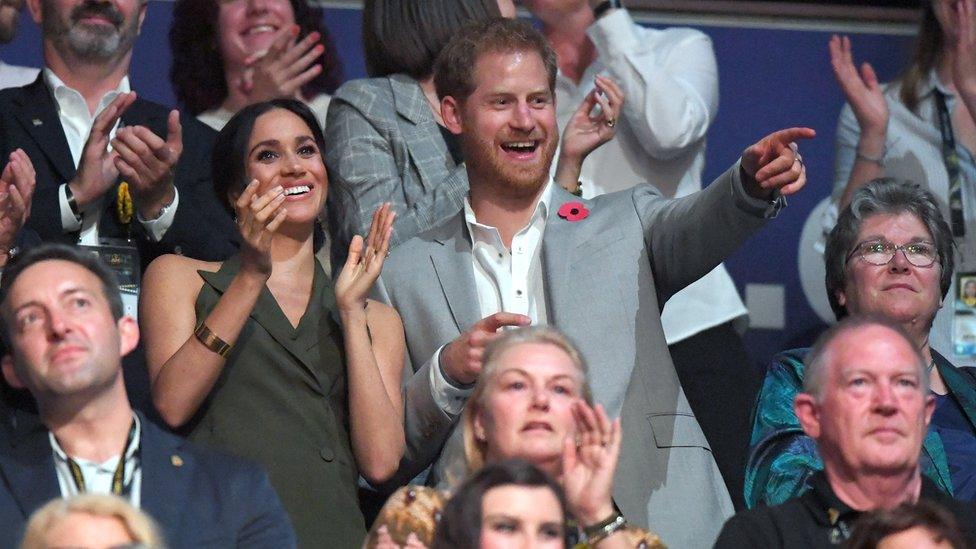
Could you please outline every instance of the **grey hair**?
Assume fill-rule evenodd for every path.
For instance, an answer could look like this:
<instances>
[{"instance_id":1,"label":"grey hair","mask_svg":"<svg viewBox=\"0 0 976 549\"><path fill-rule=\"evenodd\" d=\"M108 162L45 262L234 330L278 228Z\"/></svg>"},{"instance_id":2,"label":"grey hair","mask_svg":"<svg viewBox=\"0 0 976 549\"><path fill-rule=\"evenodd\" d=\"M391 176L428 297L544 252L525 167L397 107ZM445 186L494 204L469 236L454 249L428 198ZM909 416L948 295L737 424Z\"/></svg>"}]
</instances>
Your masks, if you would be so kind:
<instances>
[{"instance_id":1,"label":"grey hair","mask_svg":"<svg viewBox=\"0 0 976 549\"><path fill-rule=\"evenodd\" d=\"M840 214L836 224L828 236L824 257L826 270L825 283L828 299L838 321L848 315L846 308L840 304L837 294L845 288L847 257L856 245L859 232L864 221L872 215L910 213L916 216L926 227L932 238L937 252L940 269L940 289L944 299L950 287L954 267L953 250L954 243L951 230L944 218L932 193L914 182L886 177L872 180L857 190L850 203Z\"/></svg>"},{"instance_id":2,"label":"grey hair","mask_svg":"<svg viewBox=\"0 0 976 549\"><path fill-rule=\"evenodd\" d=\"M804 361L803 392L811 395L819 401L822 399L824 386L826 382L828 365L830 361L833 342L843 334L869 327L878 326L886 328L894 332L907 342L913 352L917 366L919 378L919 386L923 394L928 394L929 386L928 369L924 358L908 333L901 325L894 323L883 317L875 315L853 315L845 318L827 330L819 337Z\"/></svg>"}]
</instances>

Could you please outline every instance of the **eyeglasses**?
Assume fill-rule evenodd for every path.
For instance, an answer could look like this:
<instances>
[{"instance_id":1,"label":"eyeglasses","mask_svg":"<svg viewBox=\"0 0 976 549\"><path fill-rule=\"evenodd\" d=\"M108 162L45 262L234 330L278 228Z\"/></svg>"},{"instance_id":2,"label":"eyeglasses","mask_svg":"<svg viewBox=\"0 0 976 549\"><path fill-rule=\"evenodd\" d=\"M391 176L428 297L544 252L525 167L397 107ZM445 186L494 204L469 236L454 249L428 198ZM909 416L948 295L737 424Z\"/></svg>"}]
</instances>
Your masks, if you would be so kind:
<instances>
[{"instance_id":1,"label":"eyeglasses","mask_svg":"<svg viewBox=\"0 0 976 549\"><path fill-rule=\"evenodd\" d=\"M859 243L847 256L847 260L858 254L861 259L871 264L879 266L887 265L898 251L902 251L909 263L919 268L929 267L937 260L938 256L933 243L924 241L912 242L897 246L886 240L882 239Z\"/></svg>"}]
</instances>

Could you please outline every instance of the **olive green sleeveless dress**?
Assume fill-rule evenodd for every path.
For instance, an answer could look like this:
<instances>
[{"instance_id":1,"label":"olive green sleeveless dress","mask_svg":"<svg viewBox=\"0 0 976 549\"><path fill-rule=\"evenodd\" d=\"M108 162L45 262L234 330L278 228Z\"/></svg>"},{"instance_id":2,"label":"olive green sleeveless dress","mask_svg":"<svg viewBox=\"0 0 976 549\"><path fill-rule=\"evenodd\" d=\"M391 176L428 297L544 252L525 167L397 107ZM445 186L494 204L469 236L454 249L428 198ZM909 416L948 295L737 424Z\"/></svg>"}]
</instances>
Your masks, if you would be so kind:
<instances>
[{"instance_id":1,"label":"olive green sleeveless dress","mask_svg":"<svg viewBox=\"0 0 976 549\"><path fill-rule=\"evenodd\" d=\"M293 328L266 286L263 290L229 357L215 386L187 429L189 440L250 459L264 466L293 523L301 548L359 548L366 533L357 498L357 472L350 447L347 420L346 378L341 329L332 314L336 300L329 280L316 260L311 299L297 328ZM217 273L198 271L205 282L195 305L197 319L206 318L241 267L238 255L225 262Z\"/></svg>"}]
</instances>

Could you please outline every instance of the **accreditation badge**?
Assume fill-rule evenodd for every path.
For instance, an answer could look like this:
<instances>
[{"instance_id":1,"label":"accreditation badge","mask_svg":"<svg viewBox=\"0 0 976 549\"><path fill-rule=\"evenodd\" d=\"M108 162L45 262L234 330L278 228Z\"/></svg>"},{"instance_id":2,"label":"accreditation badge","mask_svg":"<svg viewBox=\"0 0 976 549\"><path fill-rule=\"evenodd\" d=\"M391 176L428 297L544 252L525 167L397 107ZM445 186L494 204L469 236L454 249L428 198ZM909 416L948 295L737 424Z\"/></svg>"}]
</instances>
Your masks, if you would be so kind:
<instances>
[{"instance_id":1,"label":"accreditation badge","mask_svg":"<svg viewBox=\"0 0 976 549\"><path fill-rule=\"evenodd\" d=\"M100 238L98 246L79 245L79 248L94 254L114 272L118 280L124 314L138 320L138 299L140 288L141 273L139 252L132 242L124 239L106 238Z\"/></svg>"},{"instance_id":2,"label":"accreditation badge","mask_svg":"<svg viewBox=\"0 0 976 549\"><path fill-rule=\"evenodd\" d=\"M954 309L953 314L953 346L955 355L972 357L976 355L976 273L956 273L956 294L953 298Z\"/></svg>"}]
</instances>

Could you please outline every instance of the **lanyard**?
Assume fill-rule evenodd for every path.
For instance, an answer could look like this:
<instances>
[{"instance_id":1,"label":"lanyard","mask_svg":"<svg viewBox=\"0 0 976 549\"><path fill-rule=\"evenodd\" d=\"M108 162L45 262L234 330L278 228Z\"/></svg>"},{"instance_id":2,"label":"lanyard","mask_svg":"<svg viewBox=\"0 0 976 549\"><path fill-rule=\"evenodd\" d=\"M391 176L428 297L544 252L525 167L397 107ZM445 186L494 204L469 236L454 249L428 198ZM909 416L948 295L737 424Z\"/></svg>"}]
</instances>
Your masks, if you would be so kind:
<instances>
[{"instance_id":1,"label":"lanyard","mask_svg":"<svg viewBox=\"0 0 976 549\"><path fill-rule=\"evenodd\" d=\"M133 420L124 446L112 478L112 493L119 496L127 496L131 486L126 486L124 482L125 471L126 453L134 438L136 430L136 425L135 420ZM86 493L86 484L80 466L69 456L67 462L78 493Z\"/></svg>"},{"instance_id":2,"label":"lanyard","mask_svg":"<svg viewBox=\"0 0 976 549\"><path fill-rule=\"evenodd\" d=\"M940 90L935 90L936 105L938 110L939 126L942 139L942 149L943 157L948 176L949 186L949 201L952 231L955 238L962 238L965 234L965 226L963 214L962 195L962 179L959 156L957 152L950 112L948 108L945 95Z\"/></svg>"}]
</instances>

